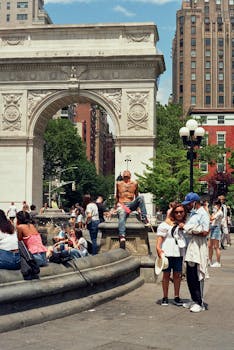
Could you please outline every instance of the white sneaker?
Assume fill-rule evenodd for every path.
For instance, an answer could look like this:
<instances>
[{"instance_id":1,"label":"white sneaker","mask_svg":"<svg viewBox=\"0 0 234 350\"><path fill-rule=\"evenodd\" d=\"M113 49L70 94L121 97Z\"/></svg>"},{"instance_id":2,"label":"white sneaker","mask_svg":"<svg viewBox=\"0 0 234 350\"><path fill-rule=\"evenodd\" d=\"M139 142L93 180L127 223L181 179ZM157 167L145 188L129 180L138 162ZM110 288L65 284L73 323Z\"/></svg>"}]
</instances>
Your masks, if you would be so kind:
<instances>
[{"instance_id":1,"label":"white sneaker","mask_svg":"<svg viewBox=\"0 0 234 350\"><path fill-rule=\"evenodd\" d=\"M200 312L205 310L206 309L202 306L200 306L200 305L195 303L192 307L191 305L190 311L196 313Z\"/></svg>"},{"instance_id":2,"label":"white sneaker","mask_svg":"<svg viewBox=\"0 0 234 350\"><path fill-rule=\"evenodd\" d=\"M195 303L192 301L186 303L185 304L184 302L182 306L187 309L190 309Z\"/></svg>"},{"instance_id":3,"label":"white sneaker","mask_svg":"<svg viewBox=\"0 0 234 350\"><path fill-rule=\"evenodd\" d=\"M221 263L217 262L216 262L212 264L211 267L221 267Z\"/></svg>"},{"instance_id":4,"label":"white sneaker","mask_svg":"<svg viewBox=\"0 0 234 350\"><path fill-rule=\"evenodd\" d=\"M213 264L211 260L208 260L208 266L211 266Z\"/></svg>"}]
</instances>

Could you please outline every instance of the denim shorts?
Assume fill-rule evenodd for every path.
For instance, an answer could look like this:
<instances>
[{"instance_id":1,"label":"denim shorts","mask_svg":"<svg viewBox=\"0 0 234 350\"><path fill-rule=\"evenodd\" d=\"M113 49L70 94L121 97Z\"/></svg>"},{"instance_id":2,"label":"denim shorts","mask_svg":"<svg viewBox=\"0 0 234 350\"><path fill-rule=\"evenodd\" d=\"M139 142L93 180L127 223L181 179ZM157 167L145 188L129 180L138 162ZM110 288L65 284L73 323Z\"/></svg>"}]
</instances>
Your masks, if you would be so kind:
<instances>
[{"instance_id":1,"label":"denim shorts","mask_svg":"<svg viewBox=\"0 0 234 350\"><path fill-rule=\"evenodd\" d=\"M171 272L172 269L173 271L174 272L182 272L182 269L183 257L168 257L169 264L168 268L163 270L163 272Z\"/></svg>"},{"instance_id":2,"label":"denim shorts","mask_svg":"<svg viewBox=\"0 0 234 350\"><path fill-rule=\"evenodd\" d=\"M211 226L210 233L210 239L220 240L221 238L221 230L219 226Z\"/></svg>"}]
</instances>

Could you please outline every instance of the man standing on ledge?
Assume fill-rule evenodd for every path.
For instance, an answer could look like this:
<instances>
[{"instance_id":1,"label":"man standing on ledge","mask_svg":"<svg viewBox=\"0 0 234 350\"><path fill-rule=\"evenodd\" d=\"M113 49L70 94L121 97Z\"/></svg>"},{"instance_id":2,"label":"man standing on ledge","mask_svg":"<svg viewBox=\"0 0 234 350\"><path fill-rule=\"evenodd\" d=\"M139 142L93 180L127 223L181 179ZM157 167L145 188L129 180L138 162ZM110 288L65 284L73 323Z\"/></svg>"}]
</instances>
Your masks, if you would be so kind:
<instances>
[{"instance_id":1,"label":"man standing on ledge","mask_svg":"<svg viewBox=\"0 0 234 350\"><path fill-rule=\"evenodd\" d=\"M125 240L126 228L126 219L130 212L134 211L138 208L140 208L142 222L147 225L148 223L147 214L144 200L143 196L138 196L138 185L137 181L131 180L131 175L130 171L126 170L123 173L123 180L116 182L116 207L119 220L118 228L119 234L120 248L125 249L125 245L126 239Z\"/></svg>"}]
</instances>

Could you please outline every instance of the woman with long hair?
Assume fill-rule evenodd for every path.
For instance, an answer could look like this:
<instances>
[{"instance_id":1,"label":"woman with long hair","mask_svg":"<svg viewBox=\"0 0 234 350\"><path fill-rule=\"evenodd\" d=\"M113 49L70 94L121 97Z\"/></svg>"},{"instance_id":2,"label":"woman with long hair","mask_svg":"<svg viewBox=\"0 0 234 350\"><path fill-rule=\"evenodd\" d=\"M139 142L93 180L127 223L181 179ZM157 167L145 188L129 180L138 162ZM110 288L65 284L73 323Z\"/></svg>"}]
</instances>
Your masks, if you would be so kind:
<instances>
[{"instance_id":1,"label":"woman with long hair","mask_svg":"<svg viewBox=\"0 0 234 350\"><path fill-rule=\"evenodd\" d=\"M88 194L86 194L83 199L83 208L85 209L86 225L89 232L92 243L92 255L96 255L97 253L97 242L98 228L99 222L100 224L99 217L98 208L96 204L96 203L91 200L91 196Z\"/></svg>"},{"instance_id":2,"label":"woman with long hair","mask_svg":"<svg viewBox=\"0 0 234 350\"><path fill-rule=\"evenodd\" d=\"M163 270L163 281L162 279L163 297L160 305L168 305L168 293L171 270L173 270L174 296L174 303L178 306L182 306L183 302L180 298L179 294L182 274L183 258L185 251L186 245L186 241L183 234L183 230L181 224L185 223L186 217L186 213L185 209L183 205L179 203L174 203L172 207L170 212L164 222L159 225L157 229L157 239L156 248L158 256L161 258L163 253L168 258L169 264L168 268Z\"/></svg>"},{"instance_id":3,"label":"woman with long hair","mask_svg":"<svg viewBox=\"0 0 234 350\"><path fill-rule=\"evenodd\" d=\"M15 270L20 269L20 256L18 248L18 240L16 231L14 227L10 221L7 218L3 210L0 210L0 269L4 269Z\"/></svg>"},{"instance_id":4,"label":"woman with long hair","mask_svg":"<svg viewBox=\"0 0 234 350\"><path fill-rule=\"evenodd\" d=\"M18 234L18 239L23 241L39 267L42 266L46 266L47 264L47 260L46 255L47 249L42 243L41 235L40 234L32 223L31 220L30 214L26 211L21 211L17 213L17 226L16 226Z\"/></svg>"}]
</instances>

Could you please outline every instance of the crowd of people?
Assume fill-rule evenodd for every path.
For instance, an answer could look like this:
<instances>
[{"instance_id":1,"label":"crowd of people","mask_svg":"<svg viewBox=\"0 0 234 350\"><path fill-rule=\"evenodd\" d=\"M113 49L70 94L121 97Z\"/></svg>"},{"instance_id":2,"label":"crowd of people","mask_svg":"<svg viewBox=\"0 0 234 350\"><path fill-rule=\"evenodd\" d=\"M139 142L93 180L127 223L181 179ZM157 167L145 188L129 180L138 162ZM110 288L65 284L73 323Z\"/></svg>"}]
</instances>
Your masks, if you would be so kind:
<instances>
[{"instance_id":1,"label":"crowd of people","mask_svg":"<svg viewBox=\"0 0 234 350\"><path fill-rule=\"evenodd\" d=\"M204 301L204 283L206 278L209 278L208 267L215 268L221 267L221 249L225 249L224 243L226 239L227 246L231 245L230 231L231 219L231 210L225 203L225 197L222 195L217 198L209 209L208 201L202 201L198 194L191 192L186 195L185 199L182 203L172 202L166 216L165 220L158 226L157 231L156 249L159 259L167 258L168 264L162 269L163 273L162 285L163 293L163 297L161 301L162 306L168 305L168 298L169 284L171 277L171 272L173 272L172 280L174 285L174 303L178 306L183 306L193 312L199 312L205 310L206 303ZM184 265L186 269L186 278L188 287L191 297L191 301L186 303L180 298L180 287L183 269ZM212 260L215 251L216 261Z\"/></svg>"}]
</instances>

